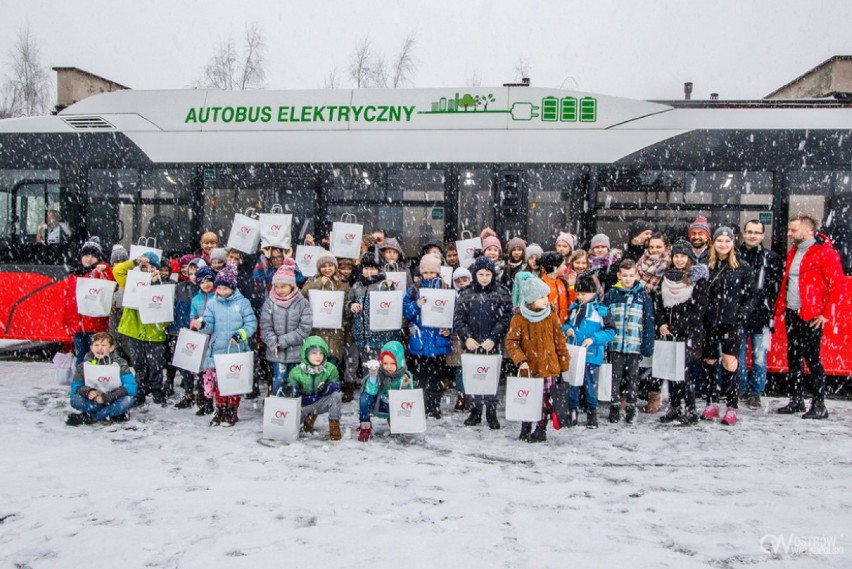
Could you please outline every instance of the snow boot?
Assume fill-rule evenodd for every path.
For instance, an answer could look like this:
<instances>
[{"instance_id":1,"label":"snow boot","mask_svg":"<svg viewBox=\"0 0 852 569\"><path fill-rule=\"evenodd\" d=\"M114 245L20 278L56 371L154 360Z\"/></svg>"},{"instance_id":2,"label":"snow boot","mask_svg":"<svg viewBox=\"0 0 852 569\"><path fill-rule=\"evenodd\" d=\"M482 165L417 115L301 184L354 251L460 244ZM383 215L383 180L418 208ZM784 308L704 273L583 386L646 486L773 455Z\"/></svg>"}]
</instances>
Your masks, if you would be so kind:
<instances>
[{"instance_id":1,"label":"snow boot","mask_svg":"<svg viewBox=\"0 0 852 569\"><path fill-rule=\"evenodd\" d=\"M436 419L441 419L440 403L441 401L441 394L437 392L426 392L425 395L426 416Z\"/></svg>"},{"instance_id":2,"label":"snow boot","mask_svg":"<svg viewBox=\"0 0 852 569\"><path fill-rule=\"evenodd\" d=\"M131 417L130 418L130 413L126 412L121 414L110 417L109 421L113 423L124 423L129 421Z\"/></svg>"},{"instance_id":3,"label":"snow boot","mask_svg":"<svg viewBox=\"0 0 852 569\"><path fill-rule=\"evenodd\" d=\"M340 428L340 420L332 420L330 419L328 423L329 425L329 439L333 441L337 441L341 440L342 436Z\"/></svg>"},{"instance_id":4,"label":"snow boot","mask_svg":"<svg viewBox=\"0 0 852 569\"><path fill-rule=\"evenodd\" d=\"M486 406L486 419L489 429L493 430L497 430L501 428L501 426L498 420L497 415L496 407Z\"/></svg>"},{"instance_id":5,"label":"snow boot","mask_svg":"<svg viewBox=\"0 0 852 569\"><path fill-rule=\"evenodd\" d=\"M610 423L618 423L620 420L620 410L619 406L614 404L610 404L609 411L609 417L608 419Z\"/></svg>"},{"instance_id":6,"label":"snow boot","mask_svg":"<svg viewBox=\"0 0 852 569\"><path fill-rule=\"evenodd\" d=\"M371 422L362 422L359 428L358 441L361 442L367 442L371 437Z\"/></svg>"},{"instance_id":7,"label":"snow boot","mask_svg":"<svg viewBox=\"0 0 852 569\"><path fill-rule=\"evenodd\" d=\"M464 395L464 402L463 411L470 411L472 406L471 396L467 395Z\"/></svg>"},{"instance_id":8,"label":"snow boot","mask_svg":"<svg viewBox=\"0 0 852 569\"><path fill-rule=\"evenodd\" d=\"M70 426L89 425L93 424L95 421L93 417L89 414L85 413L76 413L68 415L66 419L66 425Z\"/></svg>"},{"instance_id":9,"label":"snow boot","mask_svg":"<svg viewBox=\"0 0 852 569\"><path fill-rule=\"evenodd\" d=\"M354 392L355 386L354 382L344 382L342 389L342 402L346 403L350 402L354 400Z\"/></svg>"},{"instance_id":10,"label":"snow boot","mask_svg":"<svg viewBox=\"0 0 852 569\"><path fill-rule=\"evenodd\" d=\"M823 420L829 417L827 410L823 404L816 404L812 403L810 409L805 413L802 416L803 419L810 419Z\"/></svg>"},{"instance_id":11,"label":"snow boot","mask_svg":"<svg viewBox=\"0 0 852 569\"><path fill-rule=\"evenodd\" d=\"M307 415L303 421L302 431L308 434L312 434L314 431L314 425L317 418L317 414L313 413Z\"/></svg>"},{"instance_id":12,"label":"snow boot","mask_svg":"<svg viewBox=\"0 0 852 569\"><path fill-rule=\"evenodd\" d=\"M226 409L225 407L217 407L209 424L211 426L219 426L223 421L225 417Z\"/></svg>"},{"instance_id":13,"label":"snow boot","mask_svg":"<svg viewBox=\"0 0 852 569\"><path fill-rule=\"evenodd\" d=\"M715 404L707 404L705 410L701 413L700 418L703 420L712 420L720 416L719 407Z\"/></svg>"},{"instance_id":14,"label":"snow boot","mask_svg":"<svg viewBox=\"0 0 852 569\"><path fill-rule=\"evenodd\" d=\"M785 414L789 415L803 412L807 411L803 400L799 399L791 399L788 404L776 410L777 413L781 414Z\"/></svg>"},{"instance_id":15,"label":"snow boot","mask_svg":"<svg viewBox=\"0 0 852 569\"><path fill-rule=\"evenodd\" d=\"M469 417L464 421L464 426L476 426L481 424L482 420L482 408L477 406L473 406L471 410Z\"/></svg>"},{"instance_id":16,"label":"snow boot","mask_svg":"<svg viewBox=\"0 0 852 569\"><path fill-rule=\"evenodd\" d=\"M530 438L532 430L532 423L528 422L523 422L521 426L521 432L520 430L519 440L527 442L530 442Z\"/></svg>"},{"instance_id":17,"label":"snow boot","mask_svg":"<svg viewBox=\"0 0 852 569\"><path fill-rule=\"evenodd\" d=\"M531 443L537 443L546 442L547 438L546 432L547 434L546 423L543 427L541 424L538 424L535 429L529 437L528 442Z\"/></svg>"},{"instance_id":18,"label":"snow boot","mask_svg":"<svg viewBox=\"0 0 852 569\"><path fill-rule=\"evenodd\" d=\"M699 417L694 410L688 410L680 419L678 424L675 426L684 427L690 427L698 425L699 421Z\"/></svg>"},{"instance_id":19,"label":"snow boot","mask_svg":"<svg viewBox=\"0 0 852 569\"><path fill-rule=\"evenodd\" d=\"M625 422L628 424L633 424L636 416L636 407L632 405L628 405L628 406L625 412Z\"/></svg>"},{"instance_id":20,"label":"snow boot","mask_svg":"<svg viewBox=\"0 0 852 569\"><path fill-rule=\"evenodd\" d=\"M597 410L593 411L587 411L587 420L586 429L598 429L598 423ZM627 412L629 413L631 407L628 408ZM635 414L635 407L634 412Z\"/></svg>"},{"instance_id":21,"label":"snow boot","mask_svg":"<svg viewBox=\"0 0 852 569\"><path fill-rule=\"evenodd\" d=\"M465 405L465 397L463 393L458 393L454 409L455 412L463 412Z\"/></svg>"},{"instance_id":22,"label":"snow boot","mask_svg":"<svg viewBox=\"0 0 852 569\"><path fill-rule=\"evenodd\" d=\"M574 427L578 425L579 417L579 410L575 409L569 411L568 421L566 426L569 428Z\"/></svg>"},{"instance_id":23,"label":"snow boot","mask_svg":"<svg viewBox=\"0 0 852 569\"><path fill-rule=\"evenodd\" d=\"M758 395L752 395L747 398L746 404L750 409L757 410L761 409L762 407L761 397Z\"/></svg>"},{"instance_id":24,"label":"snow boot","mask_svg":"<svg viewBox=\"0 0 852 569\"><path fill-rule=\"evenodd\" d=\"M190 393L186 393L182 399L177 403L173 406L177 409L184 409L192 407L195 403L195 397Z\"/></svg>"},{"instance_id":25,"label":"snow boot","mask_svg":"<svg viewBox=\"0 0 852 569\"><path fill-rule=\"evenodd\" d=\"M729 426L733 426L737 423L738 410L735 408L728 407L724 416L721 421L722 424Z\"/></svg>"},{"instance_id":26,"label":"snow boot","mask_svg":"<svg viewBox=\"0 0 852 569\"><path fill-rule=\"evenodd\" d=\"M198 416L202 416L210 414L214 412L214 407L212 398L207 398L202 395L198 395L196 399L196 403L198 407L196 414Z\"/></svg>"},{"instance_id":27,"label":"snow boot","mask_svg":"<svg viewBox=\"0 0 852 569\"><path fill-rule=\"evenodd\" d=\"M678 421L682 418L682 414L679 408L674 407L670 407L667 413L660 417L659 420L662 423L670 423Z\"/></svg>"},{"instance_id":28,"label":"snow boot","mask_svg":"<svg viewBox=\"0 0 852 569\"><path fill-rule=\"evenodd\" d=\"M645 413L650 414L654 414L658 413L661 409L661 392L657 391L652 391L648 393L648 397L647 404L645 408Z\"/></svg>"}]
</instances>

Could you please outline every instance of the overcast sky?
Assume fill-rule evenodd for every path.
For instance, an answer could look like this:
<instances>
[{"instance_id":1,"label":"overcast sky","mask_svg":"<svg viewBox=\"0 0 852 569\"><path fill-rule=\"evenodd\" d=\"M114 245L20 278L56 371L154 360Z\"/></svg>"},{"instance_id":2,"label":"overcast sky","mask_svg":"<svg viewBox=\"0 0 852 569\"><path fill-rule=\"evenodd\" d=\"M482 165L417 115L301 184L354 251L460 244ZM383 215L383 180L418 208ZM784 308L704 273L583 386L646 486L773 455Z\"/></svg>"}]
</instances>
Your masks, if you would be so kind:
<instances>
[{"instance_id":1,"label":"overcast sky","mask_svg":"<svg viewBox=\"0 0 852 569\"><path fill-rule=\"evenodd\" d=\"M694 98L708 98L711 91L732 99L760 98L835 54L852 54L852 0L723 0L601 0L537 2L522 0L433 0L405 1L315 0L304 2L266 1L198 0L0 0L0 76L8 74L12 47L19 30L27 24L40 42L44 66L75 66L136 89L185 88L201 77L204 65L229 35L238 40L247 24L259 23L267 43L267 89L319 89L333 67L343 77L342 87L352 86L347 72L354 48L368 36L377 51L390 60L407 34L416 33L418 66L414 87L467 86L476 75L484 87L514 80L519 59L529 63L533 86L570 88L642 99L683 98L683 81L694 81Z\"/></svg>"}]
</instances>

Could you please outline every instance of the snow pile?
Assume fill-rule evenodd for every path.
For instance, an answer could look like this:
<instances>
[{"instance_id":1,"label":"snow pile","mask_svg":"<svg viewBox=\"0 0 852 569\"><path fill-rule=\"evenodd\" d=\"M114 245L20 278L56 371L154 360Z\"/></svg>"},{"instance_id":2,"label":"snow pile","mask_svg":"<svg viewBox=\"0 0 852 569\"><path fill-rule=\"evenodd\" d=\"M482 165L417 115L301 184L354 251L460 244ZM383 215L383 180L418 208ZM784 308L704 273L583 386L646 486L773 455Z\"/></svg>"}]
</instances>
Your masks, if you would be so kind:
<instances>
[{"instance_id":1,"label":"snow pile","mask_svg":"<svg viewBox=\"0 0 852 569\"><path fill-rule=\"evenodd\" d=\"M113 567L250 568L307 564L311 567L569 567L579 562L591 567L737 567L758 563L786 567L849 567L852 554L852 498L847 487L852 476L852 403L829 401L830 420L815 422L742 409L739 425L727 429L717 422L686 430L657 424L656 417L639 416L637 424L550 431L548 442L538 446L517 441L518 425L504 422L501 431L463 427L464 415L449 412L422 437L387 437L385 424L374 420L378 437L366 444L356 442L357 403L345 404L342 442L328 442L326 418L317 420L317 433L290 445L260 441L262 409L246 400L241 409L241 422L234 428L212 428L192 411L149 406L134 410L129 424L70 428L62 422L69 411L66 388L54 386L52 366L46 364L0 362L0 435L4 460L0 473L0 564L4 567ZM837 541L820 550L808 537Z\"/></svg>"}]
</instances>

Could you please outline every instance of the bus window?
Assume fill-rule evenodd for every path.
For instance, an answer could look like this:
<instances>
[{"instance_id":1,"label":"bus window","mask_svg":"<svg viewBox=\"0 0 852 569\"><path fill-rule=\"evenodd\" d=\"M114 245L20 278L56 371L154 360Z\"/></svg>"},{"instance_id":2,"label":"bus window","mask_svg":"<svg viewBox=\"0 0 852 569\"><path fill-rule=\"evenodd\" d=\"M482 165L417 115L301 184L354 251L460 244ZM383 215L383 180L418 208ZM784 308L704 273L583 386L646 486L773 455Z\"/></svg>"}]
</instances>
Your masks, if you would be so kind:
<instances>
[{"instance_id":1,"label":"bus window","mask_svg":"<svg viewBox=\"0 0 852 569\"><path fill-rule=\"evenodd\" d=\"M21 182L13 191L17 223L16 232L20 243L37 243L49 245L57 245L67 242L70 237L70 230L67 223L63 220L59 202L59 185L40 182Z\"/></svg>"},{"instance_id":2,"label":"bus window","mask_svg":"<svg viewBox=\"0 0 852 569\"><path fill-rule=\"evenodd\" d=\"M584 209L585 189L585 177L581 169L554 169L541 167L528 170L526 176L529 187L529 194L527 234L523 236L528 243L538 243L546 250L552 250L555 245L555 240L559 232L567 231L576 235L581 235L580 227L581 217Z\"/></svg>"},{"instance_id":3,"label":"bus window","mask_svg":"<svg viewBox=\"0 0 852 569\"><path fill-rule=\"evenodd\" d=\"M482 229L489 227L494 228L495 222L494 218L495 208L493 197L493 191L496 171L481 167L461 167L459 171L458 233L460 237L463 231L470 231L473 237L478 237Z\"/></svg>"},{"instance_id":4,"label":"bus window","mask_svg":"<svg viewBox=\"0 0 852 569\"><path fill-rule=\"evenodd\" d=\"M809 215L822 224L821 230L828 234L840 256L844 271L848 275L852 275L852 214L852 173L848 172L816 171L818 172L790 172L787 176L790 197L789 216L804 214Z\"/></svg>"}]
</instances>

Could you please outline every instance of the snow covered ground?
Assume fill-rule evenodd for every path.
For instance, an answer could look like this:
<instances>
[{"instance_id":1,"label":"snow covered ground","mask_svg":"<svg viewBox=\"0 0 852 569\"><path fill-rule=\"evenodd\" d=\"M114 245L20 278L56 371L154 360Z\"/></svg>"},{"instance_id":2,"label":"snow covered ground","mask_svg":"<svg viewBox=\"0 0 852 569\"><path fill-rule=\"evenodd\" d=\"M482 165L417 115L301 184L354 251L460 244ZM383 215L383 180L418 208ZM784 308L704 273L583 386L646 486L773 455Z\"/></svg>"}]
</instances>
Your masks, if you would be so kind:
<instances>
[{"instance_id":1,"label":"snow covered ground","mask_svg":"<svg viewBox=\"0 0 852 569\"><path fill-rule=\"evenodd\" d=\"M707 423L691 430L666 427L643 415L635 426L601 424L600 430L573 429L552 433L543 446L517 442L518 424L505 423L499 432L462 426L463 415L449 412L422 437L379 437L364 445L355 439L356 403L345 405L343 442L329 443L325 418L318 420L318 433L293 444L259 444L262 409L244 401L237 427L211 428L193 412L149 406L135 412L127 425L66 428L67 390L54 385L51 364L2 362L0 366L0 567L111 567L250 568L279 566L342 567L587 567L852 567L852 402L830 401L828 422L815 422L745 410L736 428Z\"/></svg>"}]
</instances>

